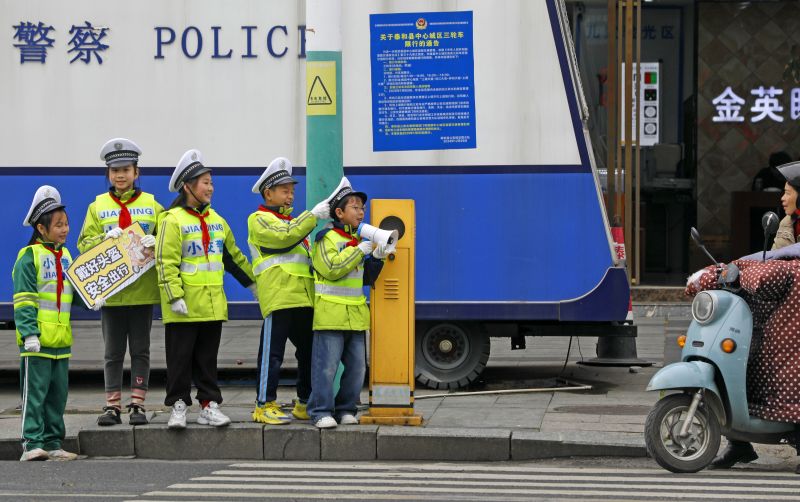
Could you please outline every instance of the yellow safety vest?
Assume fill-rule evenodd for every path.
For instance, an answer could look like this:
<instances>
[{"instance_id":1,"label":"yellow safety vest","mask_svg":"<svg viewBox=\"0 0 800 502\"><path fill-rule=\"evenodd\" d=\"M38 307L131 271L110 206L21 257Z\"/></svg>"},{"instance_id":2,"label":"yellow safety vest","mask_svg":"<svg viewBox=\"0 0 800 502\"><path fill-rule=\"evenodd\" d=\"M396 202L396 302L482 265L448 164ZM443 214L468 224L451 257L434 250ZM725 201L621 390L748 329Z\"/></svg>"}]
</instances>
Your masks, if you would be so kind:
<instances>
[{"instance_id":1,"label":"yellow safety vest","mask_svg":"<svg viewBox=\"0 0 800 502\"><path fill-rule=\"evenodd\" d=\"M160 299L157 286L157 276L153 267L135 282L107 300L106 306L146 305L159 303ZM138 198L127 206L133 223L139 222L146 234L154 234L158 215L161 208L152 194L141 192ZM94 204L97 220L101 226L104 233L118 226L120 207L107 192L97 196Z\"/></svg>"},{"instance_id":2,"label":"yellow safety vest","mask_svg":"<svg viewBox=\"0 0 800 502\"><path fill-rule=\"evenodd\" d=\"M275 310L300 307L313 307L313 293L312 288L313 280L310 253L307 243L301 241L289 250L281 251L265 248L254 243L250 232L256 227L255 219L259 217L271 219L274 224L279 225L285 223L273 214L262 211L257 211L248 217L248 243L252 260L253 273L256 277L258 297L262 315L265 317Z\"/></svg>"},{"instance_id":3,"label":"yellow safety vest","mask_svg":"<svg viewBox=\"0 0 800 502\"><path fill-rule=\"evenodd\" d=\"M16 306L26 304L37 308L37 322L40 333L39 340L43 350L37 353L29 352L21 352L22 356L37 356L57 359L70 357L69 351L55 355L46 349L62 349L72 347L72 337L70 319L71 306L73 298L73 288L64 275L60 312L57 306L57 272L55 260L55 255L41 244L35 244L24 248L18 253L17 260L21 258L28 248L32 249L37 279L37 293L33 295L22 293L15 295L14 301ZM62 271L67 271L72 261L71 255L66 248L62 247ZM19 332L16 331L17 345L23 346L24 342Z\"/></svg>"},{"instance_id":4,"label":"yellow safety vest","mask_svg":"<svg viewBox=\"0 0 800 502\"><path fill-rule=\"evenodd\" d=\"M181 234L179 275L189 313L188 317L171 311L169 302L165 295L161 294L162 315L164 323L220 320L227 320L227 302L223 287L224 268L223 259L225 236L230 231L225 222L215 211L208 209L206 218L210 239L207 257L203 249L201 225L200 220L180 206L164 212L164 217L173 216L177 219ZM159 234L159 239L165 238ZM163 266L160 262L157 267Z\"/></svg>"}]
</instances>

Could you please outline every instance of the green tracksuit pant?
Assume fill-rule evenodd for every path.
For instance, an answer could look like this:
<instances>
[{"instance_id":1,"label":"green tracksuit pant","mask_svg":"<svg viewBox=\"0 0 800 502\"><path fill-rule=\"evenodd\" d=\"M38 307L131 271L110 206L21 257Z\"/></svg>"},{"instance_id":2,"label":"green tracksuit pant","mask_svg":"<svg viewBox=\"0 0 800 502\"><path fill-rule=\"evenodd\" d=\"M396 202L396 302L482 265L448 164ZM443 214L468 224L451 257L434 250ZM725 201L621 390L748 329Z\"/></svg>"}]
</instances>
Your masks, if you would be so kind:
<instances>
[{"instance_id":1,"label":"green tracksuit pant","mask_svg":"<svg viewBox=\"0 0 800 502\"><path fill-rule=\"evenodd\" d=\"M22 402L21 420L22 424L22 444L24 452L39 448L49 451L60 449L65 435L64 414L68 393L68 374L69 358L53 359L36 356L21 357L20 375Z\"/></svg>"}]
</instances>

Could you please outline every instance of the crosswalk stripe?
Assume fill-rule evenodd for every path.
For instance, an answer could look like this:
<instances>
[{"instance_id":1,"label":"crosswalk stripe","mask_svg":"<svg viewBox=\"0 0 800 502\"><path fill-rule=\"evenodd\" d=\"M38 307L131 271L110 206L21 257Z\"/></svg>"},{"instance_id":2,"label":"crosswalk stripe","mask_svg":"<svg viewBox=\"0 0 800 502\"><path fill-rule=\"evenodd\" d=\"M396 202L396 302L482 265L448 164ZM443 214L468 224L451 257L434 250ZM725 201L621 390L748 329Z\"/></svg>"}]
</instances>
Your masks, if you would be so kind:
<instances>
[{"instance_id":1,"label":"crosswalk stripe","mask_svg":"<svg viewBox=\"0 0 800 502\"><path fill-rule=\"evenodd\" d=\"M699 486L695 483L686 483L674 481L670 483L640 483L622 480L618 482L613 482L601 479L588 480L593 486L614 487L634 489L675 490L690 490L701 491L706 490L752 492L767 492L795 494L800 488L800 484L795 483L787 488L766 487L758 485L746 486L729 486L716 484L708 486ZM372 484L389 484L396 485L418 483L430 485L479 486L563 486L563 479L561 483L552 480L534 481L536 480L495 481L494 479L481 481L465 480L435 480L414 478L404 479L397 479L366 477L360 477L356 478L348 477L346 482L351 483ZM191 478L196 482L211 482L234 481L241 485L219 485L223 486L246 486L261 487L274 486L274 483L291 485L292 481L283 476L246 477L222 476L218 477L212 476ZM307 483L337 483L341 481L332 477L303 477L300 481ZM259 482L268 482L273 484L258 485ZM534 479L544 479L538 477Z\"/></svg>"},{"instance_id":2,"label":"crosswalk stripe","mask_svg":"<svg viewBox=\"0 0 800 502\"><path fill-rule=\"evenodd\" d=\"M693 474L674 474L658 469L563 468L507 464L491 465L446 463L338 462L247 462L228 465L220 469L173 484L164 489L144 493L138 502L157 502L161 500L207 502L211 500L318 500L322 499L351 500L445 501L518 502L541 498L554 501L597 500L679 501L690 500L729 501L751 500L768 501L800 501L800 477L792 473L748 471L712 471Z\"/></svg>"},{"instance_id":3,"label":"crosswalk stripe","mask_svg":"<svg viewBox=\"0 0 800 502\"><path fill-rule=\"evenodd\" d=\"M626 476L634 474L678 476L692 477L698 474L679 475L670 473L662 469L623 469L570 467L564 468L506 465L493 466L445 463L429 463L424 466L424 470L440 472L445 471L458 473L463 472L522 472L551 473L555 474L562 473L577 475L582 474L619 474L623 471ZM322 462L264 462L260 463L239 463L231 464L229 468L240 468L258 470L265 470L274 469L287 470L299 468L304 469L317 469L326 470L330 469L343 470L395 471L399 469L407 469L419 472L423 467L418 463L392 462L372 463ZM749 472L738 469L733 471L710 470L701 472L703 476L714 477L727 477L734 476L738 478L748 476L760 479L765 477L774 478L800 479L796 474L784 472Z\"/></svg>"},{"instance_id":4,"label":"crosswalk stripe","mask_svg":"<svg viewBox=\"0 0 800 502\"><path fill-rule=\"evenodd\" d=\"M537 473L521 474L470 474L470 479L477 480L519 480L523 481L541 479L548 480L607 482L615 481L626 482L673 483L680 481L684 486L686 482L700 484L719 485L723 484L734 485L758 485L759 479L720 478L710 479L700 478L695 475L679 477L671 475L665 472L661 477L601 476L587 476L559 474ZM214 477L193 478L201 480L221 479L215 476L230 476L232 481L236 479L254 481L279 473L284 478L306 478L310 476L319 475L342 478L356 478L364 476L364 472L350 471L290 470L277 469L266 472L259 470L221 470L212 472ZM423 480L429 478L437 479L442 477L444 471L428 472L407 472L387 471L380 474L370 472L371 476L381 475L396 478L405 478ZM770 485L784 485L800 489L800 477L796 476L792 479L770 479Z\"/></svg>"},{"instance_id":5,"label":"crosswalk stripe","mask_svg":"<svg viewBox=\"0 0 800 502\"><path fill-rule=\"evenodd\" d=\"M353 486L324 487L325 492L321 493L310 492L308 487L281 492L270 486L268 494L261 490L255 492L209 491L205 487L203 492L188 492L187 489L200 489L197 485L187 484L170 487L180 487L182 491L156 491L145 493L144 496L164 496L182 499L186 497L203 498L289 498L293 500L305 498L331 498L332 491L349 493L336 493L336 499L350 498L371 499L379 498L402 499L424 497L429 500L435 493L455 495L450 488L444 489L429 488L410 490L393 487L383 491L391 491L391 493L383 494L367 491L363 487ZM697 499L700 495L703 499L724 500L753 500L752 494L740 494L690 493L683 491L659 494L647 493L633 493L628 490L581 490L560 488L554 489L502 491L502 498L488 496L493 500L508 500L508 496L515 495L528 497L535 496L545 496L616 497L643 499L665 498L670 499ZM799 495L762 495L757 498L762 501L773 500L800 500ZM474 499L478 494L474 491L467 491ZM489 499L481 493L480 500ZM497 495L499 491L493 490L492 494ZM442 499L455 499L451 496ZM405 496L397 492L406 492Z\"/></svg>"}]
</instances>

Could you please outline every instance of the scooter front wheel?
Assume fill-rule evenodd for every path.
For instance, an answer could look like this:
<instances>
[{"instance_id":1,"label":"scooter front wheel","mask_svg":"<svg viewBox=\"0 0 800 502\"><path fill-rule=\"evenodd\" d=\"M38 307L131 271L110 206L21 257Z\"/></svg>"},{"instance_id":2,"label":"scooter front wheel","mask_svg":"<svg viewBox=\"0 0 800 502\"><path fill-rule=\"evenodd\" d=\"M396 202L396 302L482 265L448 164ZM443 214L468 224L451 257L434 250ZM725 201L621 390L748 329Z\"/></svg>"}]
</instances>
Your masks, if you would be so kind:
<instances>
[{"instance_id":1,"label":"scooter front wheel","mask_svg":"<svg viewBox=\"0 0 800 502\"><path fill-rule=\"evenodd\" d=\"M673 394L660 399L648 415L645 425L645 440L648 453L663 468L676 473L691 473L701 470L711 463L719 448L721 439L720 426L716 415L701 403L698 407L686 434L682 436L680 432L692 400L692 396L687 394Z\"/></svg>"}]
</instances>

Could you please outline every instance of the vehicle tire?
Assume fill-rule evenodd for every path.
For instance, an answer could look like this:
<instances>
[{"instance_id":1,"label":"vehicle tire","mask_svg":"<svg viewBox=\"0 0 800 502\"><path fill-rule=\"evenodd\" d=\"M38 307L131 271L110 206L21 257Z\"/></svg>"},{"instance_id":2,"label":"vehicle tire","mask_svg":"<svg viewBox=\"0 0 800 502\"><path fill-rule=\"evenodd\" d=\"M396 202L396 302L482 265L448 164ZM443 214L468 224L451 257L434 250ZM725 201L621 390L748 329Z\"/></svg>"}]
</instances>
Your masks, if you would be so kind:
<instances>
[{"instance_id":1,"label":"vehicle tire","mask_svg":"<svg viewBox=\"0 0 800 502\"><path fill-rule=\"evenodd\" d=\"M472 323L429 323L418 325L415 346L415 376L418 383L432 389L452 390L465 387L478 378L486 366L490 353L490 338L481 330L481 325Z\"/></svg>"},{"instance_id":2,"label":"vehicle tire","mask_svg":"<svg viewBox=\"0 0 800 502\"><path fill-rule=\"evenodd\" d=\"M658 401L647 417L645 424L645 440L648 453L662 467L674 473L692 473L701 470L710 464L719 450L721 438L719 421L715 414L701 402L697 409L693 421L685 438L680 438L679 433L681 426L692 401L692 396L688 394L672 394Z\"/></svg>"}]
</instances>

